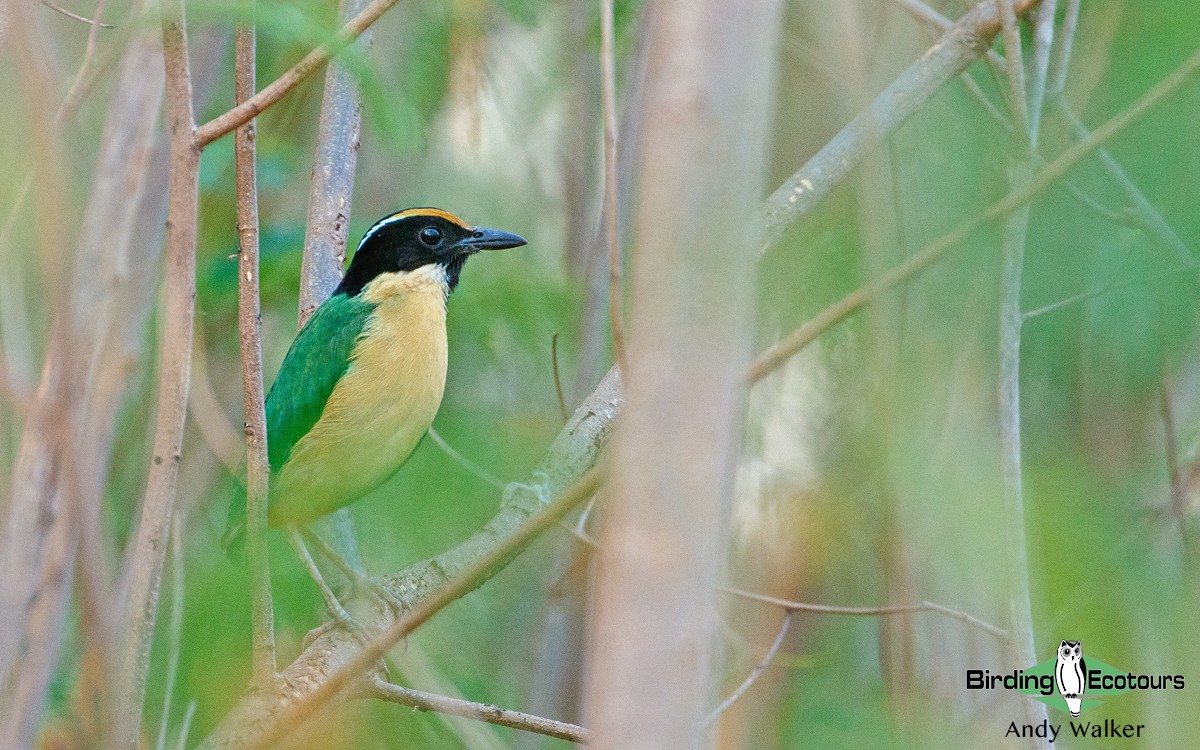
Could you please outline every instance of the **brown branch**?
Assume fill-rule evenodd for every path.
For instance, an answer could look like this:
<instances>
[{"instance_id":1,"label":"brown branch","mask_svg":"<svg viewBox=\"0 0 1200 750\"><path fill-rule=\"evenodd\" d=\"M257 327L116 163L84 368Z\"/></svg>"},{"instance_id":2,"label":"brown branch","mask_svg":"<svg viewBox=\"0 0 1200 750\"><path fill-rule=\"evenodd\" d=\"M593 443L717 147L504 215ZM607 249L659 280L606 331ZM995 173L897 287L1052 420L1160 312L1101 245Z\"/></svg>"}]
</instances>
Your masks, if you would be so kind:
<instances>
[{"instance_id":1,"label":"brown branch","mask_svg":"<svg viewBox=\"0 0 1200 750\"><path fill-rule=\"evenodd\" d=\"M480 721L583 744L590 742L592 738L591 733L583 727L530 714L489 705L416 690L389 683L376 677L369 681L365 693L369 697L414 708L418 710L435 712Z\"/></svg>"},{"instance_id":2,"label":"brown branch","mask_svg":"<svg viewBox=\"0 0 1200 750\"><path fill-rule=\"evenodd\" d=\"M934 45L899 76L858 115L768 198L763 210L765 223L764 248L774 243L790 225L811 211L830 190L858 165L869 151L889 137L949 81L986 53L1001 27L994 0L984 0L952 25ZM1017 13L1023 13L1037 5L1039 0L1018 0L1014 4Z\"/></svg>"},{"instance_id":3,"label":"brown branch","mask_svg":"<svg viewBox=\"0 0 1200 750\"><path fill-rule=\"evenodd\" d=\"M1012 192L977 216L963 222L948 233L928 244L904 262L852 292L828 307L755 358L744 376L750 384L756 383L831 327L845 320L877 296L920 273L980 227L1005 216L1019 208L1060 178L1075 163L1135 121L1149 109L1184 83L1200 66L1199 50L1126 109L1068 148L1034 177L1025 189Z\"/></svg>"},{"instance_id":4,"label":"brown branch","mask_svg":"<svg viewBox=\"0 0 1200 750\"><path fill-rule=\"evenodd\" d=\"M789 630L796 610L792 608L785 608L783 620L775 639L759 664L754 668L743 682L704 719L703 726L707 727L713 723L745 693L771 664Z\"/></svg>"},{"instance_id":5,"label":"brown branch","mask_svg":"<svg viewBox=\"0 0 1200 750\"><path fill-rule=\"evenodd\" d=\"M609 271L609 290L608 311L615 358L624 373L628 371L625 339L623 277L623 258L619 228L616 143L617 139L617 120L615 98L615 63L614 61L613 0L601 0L600 7L601 30L600 65L601 69L604 154L604 200L603 215Z\"/></svg>"},{"instance_id":6,"label":"brown branch","mask_svg":"<svg viewBox=\"0 0 1200 750\"><path fill-rule=\"evenodd\" d=\"M87 24L92 27L93 31L98 28L113 29L115 26L85 17L68 10L47 0L40 0L42 5L65 16ZM102 9L105 0L100 0L96 10L96 18L99 19L102 15ZM94 43L90 37L88 45L89 50L94 47Z\"/></svg>"},{"instance_id":7,"label":"brown branch","mask_svg":"<svg viewBox=\"0 0 1200 750\"><path fill-rule=\"evenodd\" d=\"M269 479L268 440L264 403L259 258L259 227L256 167L255 123L253 119L237 129L235 136L235 174L237 198L237 225L240 247L238 269L238 318L247 459L246 549L251 581L252 659L252 687L266 690L276 678L274 617L266 539ZM256 49L256 27L252 19L238 24L235 34L235 101L240 104L253 95L255 87ZM254 18L255 0L242 0L249 19Z\"/></svg>"},{"instance_id":8,"label":"brown branch","mask_svg":"<svg viewBox=\"0 0 1200 750\"><path fill-rule=\"evenodd\" d=\"M203 750L265 748L349 685L355 684L378 660L370 654L387 648L392 641L434 614L436 610L508 564L542 529L557 522L573 503L583 502L596 481L595 471L590 471L609 435L612 422L622 403L620 378L615 369L610 372L562 430L527 483L509 483L501 509L482 529L452 550L377 581L407 606L407 615L400 619L388 606L373 606L355 615L366 632L384 635L372 641L373 652L364 652L358 637L338 627L327 627L283 673L276 690L247 694L214 732L201 745ZM548 507L545 502L555 496L561 498Z\"/></svg>"},{"instance_id":9,"label":"brown branch","mask_svg":"<svg viewBox=\"0 0 1200 750\"><path fill-rule=\"evenodd\" d=\"M927 601L906 605L895 605L879 607L845 607L797 602L728 587L719 587L720 591L738 597L781 607L786 610L819 614L850 616L889 616L928 612L946 616L981 630L1007 643L1007 635L1006 631L981 619L962 611L932 602Z\"/></svg>"},{"instance_id":10,"label":"brown branch","mask_svg":"<svg viewBox=\"0 0 1200 750\"><path fill-rule=\"evenodd\" d=\"M341 279L345 259L360 133L360 94L355 79L344 66L335 62L326 71L306 221L305 242L301 262L298 307L298 325L301 329L316 308L329 297ZM343 508L317 521L315 528L357 572L365 574L349 509ZM343 0L338 17L345 23L362 16L368 7L366 0ZM365 47L371 42L368 29L357 42Z\"/></svg>"},{"instance_id":11,"label":"brown branch","mask_svg":"<svg viewBox=\"0 0 1200 750\"><path fill-rule=\"evenodd\" d=\"M476 588L501 568L543 531L558 522L571 510L592 496L600 485L599 469L591 468L558 498L533 514L510 535L489 549L459 573L419 602L369 643L344 666L328 675L324 682L305 699L289 709L274 726L247 744L251 750L265 750L286 737L320 709L369 671L372 667L389 649L448 605Z\"/></svg>"},{"instance_id":12,"label":"brown branch","mask_svg":"<svg viewBox=\"0 0 1200 750\"><path fill-rule=\"evenodd\" d=\"M123 622L123 642L116 658L110 747L133 750L138 746L150 651L156 619L159 589L175 497L185 420L193 333L199 151L194 147L191 80L182 0L172 0L165 5L162 26L166 78L167 122L171 154L165 276L166 291L159 367L160 377L154 444L140 518L129 559L129 588Z\"/></svg>"},{"instance_id":13,"label":"brown branch","mask_svg":"<svg viewBox=\"0 0 1200 750\"><path fill-rule=\"evenodd\" d=\"M329 41L314 49L291 68L252 97L201 126L195 132L195 147L200 149L249 121L277 102L308 77L325 65L336 54L348 46L398 1L396 0L372 0L365 8L342 26Z\"/></svg>"}]
</instances>

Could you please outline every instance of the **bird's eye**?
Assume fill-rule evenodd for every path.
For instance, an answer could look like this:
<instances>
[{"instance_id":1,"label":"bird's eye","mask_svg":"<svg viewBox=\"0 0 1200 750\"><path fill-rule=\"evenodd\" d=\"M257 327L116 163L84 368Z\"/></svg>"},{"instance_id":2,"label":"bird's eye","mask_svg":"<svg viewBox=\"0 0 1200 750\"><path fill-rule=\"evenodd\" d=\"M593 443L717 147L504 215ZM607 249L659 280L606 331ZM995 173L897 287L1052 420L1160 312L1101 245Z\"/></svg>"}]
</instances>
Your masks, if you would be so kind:
<instances>
[{"instance_id":1,"label":"bird's eye","mask_svg":"<svg viewBox=\"0 0 1200 750\"><path fill-rule=\"evenodd\" d=\"M441 243L442 239L442 232L435 227L430 226L421 230L419 234L419 239L428 246L435 247Z\"/></svg>"}]
</instances>

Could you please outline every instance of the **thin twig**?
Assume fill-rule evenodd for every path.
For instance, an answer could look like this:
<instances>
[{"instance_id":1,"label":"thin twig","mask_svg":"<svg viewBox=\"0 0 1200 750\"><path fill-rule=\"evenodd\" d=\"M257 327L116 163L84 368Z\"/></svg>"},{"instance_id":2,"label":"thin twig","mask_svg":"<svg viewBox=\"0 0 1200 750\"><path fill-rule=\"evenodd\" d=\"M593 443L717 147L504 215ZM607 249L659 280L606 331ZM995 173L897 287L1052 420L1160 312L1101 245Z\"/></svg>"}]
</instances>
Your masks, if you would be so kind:
<instances>
[{"instance_id":1,"label":"thin twig","mask_svg":"<svg viewBox=\"0 0 1200 750\"><path fill-rule=\"evenodd\" d=\"M759 664L754 668L743 682L704 719L702 726L707 727L712 725L720 716L724 712L743 696L759 677L770 665L788 633L796 609L785 608L783 620L775 639Z\"/></svg>"},{"instance_id":2,"label":"thin twig","mask_svg":"<svg viewBox=\"0 0 1200 750\"><path fill-rule=\"evenodd\" d=\"M429 436L443 451L473 475L496 488L503 489L507 484L476 463L467 458L448 443L432 425L428 431Z\"/></svg>"},{"instance_id":3,"label":"thin twig","mask_svg":"<svg viewBox=\"0 0 1200 750\"><path fill-rule=\"evenodd\" d=\"M250 98L196 129L194 141L197 148L201 148L241 126L277 102L307 78L326 64L336 54L348 46L398 1L396 0L373 0L364 9L341 27L330 40L316 48L278 78Z\"/></svg>"},{"instance_id":4,"label":"thin twig","mask_svg":"<svg viewBox=\"0 0 1200 750\"><path fill-rule=\"evenodd\" d=\"M1080 8L1080 0L1067 0L1066 11L1061 30L1058 51L1050 84L1048 90L1048 96L1053 99L1061 96L1064 92L1075 33L1077 26Z\"/></svg>"},{"instance_id":5,"label":"thin twig","mask_svg":"<svg viewBox=\"0 0 1200 750\"><path fill-rule=\"evenodd\" d=\"M604 128L604 206L603 211L609 271L609 315L615 358L624 373L628 373L624 322L622 310L624 302L623 287L623 260L618 222L617 169L616 143L617 120L615 98L615 79L613 15L613 0L600 0L601 40L600 56Z\"/></svg>"},{"instance_id":6,"label":"thin twig","mask_svg":"<svg viewBox=\"0 0 1200 750\"><path fill-rule=\"evenodd\" d=\"M556 392L560 413L564 421L570 417L566 407L560 374L558 354L558 339L559 335L556 331L552 336L551 346L552 364L553 374Z\"/></svg>"},{"instance_id":7,"label":"thin twig","mask_svg":"<svg viewBox=\"0 0 1200 750\"><path fill-rule=\"evenodd\" d=\"M786 610L807 612L819 614L850 616L888 616L928 612L946 616L981 630L1003 641L1007 641L1007 634L1005 630L963 611L928 601L923 601L914 604L877 607L848 607L814 604L792 601L729 587L718 587L721 592L735 596L781 607Z\"/></svg>"},{"instance_id":8,"label":"thin twig","mask_svg":"<svg viewBox=\"0 0 1200 750\"><path fill-rule=\"evenodd\" d=\"M237 199L236 208L239 243L238 282L238 321L247 459L246 549L251 581L250 594L252 629L252 685L259 690L268 688L276 676L274 617L266 539L269 484L268 438L265 413L262 361L258 199L256 181L256 125L252 118L235 132L235 175ZM238 24L235 33L235 101L240 104L254 94L255 86L256 52L255 0L241 0L246 19Z\"/></svg>"},{"instance_id":9,"label":"thin twig","mask_svg":"<svg viewBox=\"0 0 1200 750\"><path fill-rule=\"evenodd\" d=\"M376 676L368 682L367 696L421 710L446 714L512 728L587 745L592 739L591 733L583 727L530 714L501 708L497 706L469 701L412 689L386 682Z\"/></svg>"},{"instance_id":10,"label":"thin twig","mask_svg":"<svg viewBox=\"0 0 1200 750\"><path fill-rule=\"evenodd\" d=\"M599 469L592 468L558 498L535 513L511 535L500 541L457 576L438 589L399 618L386 630L374 638L346 664L328 675L318 687L296 703L245 745L246 750L265 750L280 741L369 670L390 648L449 604L472 590L487 576L551 525L555 524L572 509L589 498L600 486Z\"/></svg>"},{"instance_id":11,"label":"thin twig","mask_svg":"<svg viewBox=\"0 0 1200 750\"><path fill-rule=\"evenodd\" d=\"M1130 227L1141 229L1141 225L1136 222L1129 209L1113 210L1108 208L1089 195L1072 181L1064 178L1061 183L1080 203L1114 225Z\"/></svg>"},{"instance_id":12,"label":"thin twig","mask_svg":"<svg viewBox=\"0 0 1200 750\"><path fill-rule=\"evenodd\" d=\"M1046 98L1050 59L1054 38L1054 25L1057 7L1057 0L1043 0L1036 17L1034 24L1033 74L1029 92L1029 136L1031 150L1035 150L1039 139L1040 124Z\"/></svg>"},{"instance_id":13,"label":"thin twig","mask_svg":"<svg viewBox=\"0 0 1200 750\"><path fill-rule=\"evenodd\" d=\"M155 750L166 750L171 705L173 700L182 643L184 584L182 544L182 527L181 514L177 511L174 515L170 543L172 583L171 596L171 606L168 641L168 661L165 679L163 705Z\"/></svg>"},{"instance_id":14,"label":"thin twig","mask_svg":"<svg viewBox=\"0 0 1200 750\"><path fill-rule=\"evenodd\" d=\"M188 704L180 729L176 746L176 750L186 750L188 736L190 731L190 727L196 710L196 702L193 698Z\"/></svg>"},{"instance_id":15,"label":"thin twig","mask_svg":"<svg viewBox=\"0 0 1200 750\"><path fill-rule=\"evenodd\" d=\"M1116 275L1103 286L1074 295L1026 312L1022 316L1026 321L1058 310L1070 305L1089 300L1107 293L1130 287L1142 285L1163 279L1186 274L1190 270L1178 267L1142 278L1128 279L1121 281L1117 281Z\"/></svg>"},{"instance_id":16,"label":"thin twig","mask_svg":"<svg viewBox=\"0 0 1200 750\"><path fill-rule=\"evenodd\" d=\"M1160 411L1163 425L1165 450L1171 500L1170 506L1173 519L1182 526L1186 521L1186 488L1180 469L1178 459L1177 433L1169 384L1164 372L1160 382Z\"/></svg>"},{"instance_id":17,"label":"thin twig","mask_svg":"<svg viewBox=\"0 0 1200 750\"><path fill-rule=\"evenodd\" d=\"M1021 145L1027 150L1031 143L1029 135L1030 129L1030 119L1023 63L1022 42L1013 0L994 0L1000 19L1006 55L1007 69L1008 97L1017 136Z\"/></svg>"},{"instance_id":18,"label":"thin twig","mask_svg":"<svg viewBox=\"0 0 1200 750\"><path fill-rule=\"evenodd\" d=\"M975 217L964 221L954 229L924 247L904 262L852 292L822 311L754 359L744 375L748 383L756 383L831 327L843 321L877 296L918 274L983 225L1007 215L1026 203L1058 179L1075 163L1136 120L1150 108L1183 84L1200 66L1199 50L1126 109L1068 148L1036 175L1025 189L1011 193Z\"/></svg>"},{"instance_id":19,"label":"thin twig","mask_svg":"<svg viewBox=\"0 0 1200 750\"><path fill-rule=\"evenodd\" d=\"M138 746L150 653L154 631L162 570L175 498L187 403L194 317L196 232L199 154L193 144L193 113L183 0L169 0L163 6L162 33L166 69L167 131L170 136L170 178L165 267L166 287L159 372L160 380L153 451L140 518L129 559L131 565L121 653L116 656L111 748L133 750Z\"/></svg>"},{"instance_id":20,"label":"thin twig","mask_svg":"<svg viewBox=\"0 0 1200 750\"><path fill-rule=\"evenodd\" d=\"M114 29L114 25L101 22L77 14L47 0L40 0L42 5L63 15L73 19L87 24L95 29L96 28ZM101 15L101 10L98 6L96 13L97 20ZM104 0L100 0L100 6L103 5Z\"/></svg>"}]
</instances>

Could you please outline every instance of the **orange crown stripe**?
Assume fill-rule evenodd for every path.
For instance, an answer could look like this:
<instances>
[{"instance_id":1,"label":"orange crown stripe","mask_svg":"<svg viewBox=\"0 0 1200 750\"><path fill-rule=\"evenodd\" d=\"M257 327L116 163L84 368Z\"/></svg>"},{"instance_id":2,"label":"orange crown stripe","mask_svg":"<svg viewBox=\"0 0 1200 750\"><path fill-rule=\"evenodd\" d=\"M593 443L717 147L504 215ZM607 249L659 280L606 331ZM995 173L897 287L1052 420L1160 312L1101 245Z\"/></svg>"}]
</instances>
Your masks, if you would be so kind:
<instances>
[{"instance_id":1,"label":"orange crown stripe","mask_svg":"<svg viewBox=\"0 0 1200 750\"><path fill-rule=\"evenodd\" d=\"M466 229L472 228L462 220L454 215L440 209L432 208L412 208L397 213L387 218L398 219L413 216L429 216L438 217L455 224Z\"/></svg>"}]
</instances>

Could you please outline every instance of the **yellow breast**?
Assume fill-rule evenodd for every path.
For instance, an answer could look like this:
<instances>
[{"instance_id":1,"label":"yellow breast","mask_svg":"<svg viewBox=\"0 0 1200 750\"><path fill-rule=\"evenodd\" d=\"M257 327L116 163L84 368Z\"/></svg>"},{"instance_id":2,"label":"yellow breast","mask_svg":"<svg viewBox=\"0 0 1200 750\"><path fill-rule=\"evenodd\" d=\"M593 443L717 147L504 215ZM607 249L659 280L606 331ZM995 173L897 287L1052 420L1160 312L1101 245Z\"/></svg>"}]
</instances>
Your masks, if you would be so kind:
<instances>
[{"instance_id":1,"label":"yellow breast","mask_svg":"<svg viewBox=\"0 0 1200 750\"><path fill-rule=\"evenodd\" d=\"M447 367L446 310L447 281L443 267L432 264L413 271L380 275L363 290L363 299L378 305L352 352L349 369L333 390L317 423L295 446L272 489L282 501L271 504L271 524L303 523L356 501L385 481L405 462L431 424L443 397Z\"/></svg>"}]
</instances>

